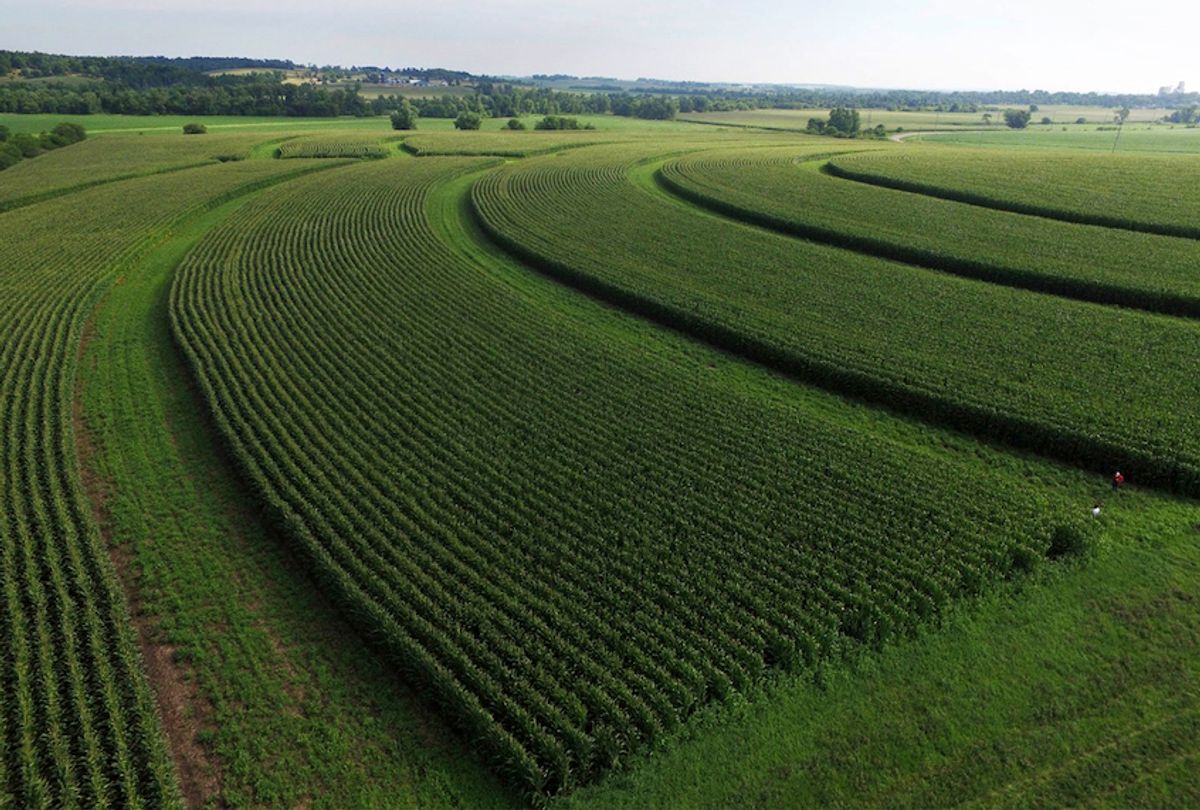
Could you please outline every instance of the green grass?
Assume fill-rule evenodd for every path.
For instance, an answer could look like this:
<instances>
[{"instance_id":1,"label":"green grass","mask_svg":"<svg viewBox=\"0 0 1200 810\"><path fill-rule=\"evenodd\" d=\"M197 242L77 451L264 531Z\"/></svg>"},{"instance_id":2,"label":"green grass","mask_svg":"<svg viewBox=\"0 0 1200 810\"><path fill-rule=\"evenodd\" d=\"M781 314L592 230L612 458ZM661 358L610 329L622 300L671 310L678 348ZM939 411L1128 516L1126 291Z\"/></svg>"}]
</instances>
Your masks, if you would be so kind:
<instances>
[{"instance_id":1,"label":"green grass","mask_svg":"<svg viewBox=\"0 0 1200 810\"><path fill-rule=\"evenodd\" d=\"M97 449L93 468L107 492L107 529L133 561L142 614L153 618L148 633L156 646L164 644L194 687L193 705L179 707L185 712L206 709L199 723L199 741L209 760L188 763L184 786L220 805L342 807L381 806L502 806L508 795L416 697L339 619L286 547L286 541L263 521L258 504L233 472L170 333L165 300L174 267L207 230L242 210L246 197L190 221L121 279L99 305L81 371L82 410Z\"/></svg>"},{"instance_id":2,"label":"green grass","mask_svg":"<svg viewBox=\"0 0 1200 810\"><path fill-rule=\"evenodd\" d=\"M1099 557L1025 585L991 594L955 613L938 629L851 663L823 671L819 679L782 683L746 704L718 709L698 719L682 739L601 785L583 789L562 804L566 807L877 806L920 808L938 806L1194 806L1200 799L1194 772L1200 749L1200 609L1200 548L1196 505L1138 498L1105 508L1117 518L1112 543Z\"/></svg>"}]
</instances>

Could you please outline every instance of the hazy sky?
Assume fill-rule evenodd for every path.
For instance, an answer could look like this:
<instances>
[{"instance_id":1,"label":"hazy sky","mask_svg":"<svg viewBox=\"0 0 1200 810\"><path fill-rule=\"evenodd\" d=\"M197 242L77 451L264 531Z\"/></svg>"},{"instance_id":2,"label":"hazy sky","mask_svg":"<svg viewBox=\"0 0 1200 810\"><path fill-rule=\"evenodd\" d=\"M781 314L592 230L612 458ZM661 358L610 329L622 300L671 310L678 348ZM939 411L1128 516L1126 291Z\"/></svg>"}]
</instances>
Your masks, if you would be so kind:
<instances>
[{"instance_id":1,"label":"hazy sky","mask_svg":"<svg viewBox=\"0 0 1200 810\"><path fill-rule=\"evenodd\" d=\"M494 74L549 73L704 80L850 84L873 87L1149 91L1183 80L1200 90L1200 0L871 0L788 2L717 0L501 0L495 3L442 0L39 0L8 5L0 33L0 48L88 54L231 55L293 59L298 62L444 67Z\"/></svg>"}]
</instances>

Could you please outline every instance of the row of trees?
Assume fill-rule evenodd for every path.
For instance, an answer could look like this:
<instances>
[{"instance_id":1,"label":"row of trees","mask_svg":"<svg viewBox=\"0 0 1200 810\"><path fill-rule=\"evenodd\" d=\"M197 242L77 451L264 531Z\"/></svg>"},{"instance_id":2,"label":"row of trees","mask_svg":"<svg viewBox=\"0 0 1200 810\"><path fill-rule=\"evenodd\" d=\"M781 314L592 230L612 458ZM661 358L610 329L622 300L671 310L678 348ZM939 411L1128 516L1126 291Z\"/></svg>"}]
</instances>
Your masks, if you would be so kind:
<instances>
[{"instance_id":1,"label":"row of trees","mask_svg":"<svg viewBox=\"0 0 1200 810\"><path fill-rule=\"evenodd\" d=\"M844 107L838 107L831 110L828 119L810 118L807 125L807 131L814 134L845 138L882 138L886 136L886 128L881 124L866 130L862 130L860 113L856 109Z\"/></svg>"},{"instance_id":2,"label":"row of trees","mask_svg":"<svg viewBox=\"0 0 1200 810\"><path fill-rule=\"evenodd\" d=\"M306 84L293 85L253 76L252 80L216 81L208 85L180 85L139 89L106 82L71 85L53 83L26 85L16 83L0 84L0 113L48 113L70 115L84 115L102 113L141 115L155 114L206 115L313 116L371 115L374 111L370 103L353 89L330 89Z\"/></svg>"},{"instance_id":3,"label":"row of trees","mask_svg":"<svg viewBox=\"0 0 1200 810\"><path fill-rule=\"evenodd\" d=\"M421 118L456 118L464 112L477 114L483 117L514 117L524 115L588 115L611 114L648 119L667 120L674 118L681 108L678 99L668 96L633 96L622 93L598 93L586 94L510 85L483 84L471 95L444 94L440 96L412 98L400 95L383 95L370 102L370 111L380 114L403 110L409 104Z\"/></svg>"}]
</instances>

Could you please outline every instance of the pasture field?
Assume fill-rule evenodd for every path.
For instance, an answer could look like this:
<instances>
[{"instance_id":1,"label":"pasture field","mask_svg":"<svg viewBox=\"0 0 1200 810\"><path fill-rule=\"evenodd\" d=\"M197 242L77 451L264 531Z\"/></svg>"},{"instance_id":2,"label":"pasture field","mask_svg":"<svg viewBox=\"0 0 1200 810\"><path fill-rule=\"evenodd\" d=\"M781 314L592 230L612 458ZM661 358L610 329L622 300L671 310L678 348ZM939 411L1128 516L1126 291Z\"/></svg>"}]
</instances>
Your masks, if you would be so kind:
<instances>
[{"instance_id":1,"label":"pasture field","mask_svg":"<svg viewBox=\"0 0 1200 810\"><path fill-rule=\"evenodd\" d=\"M831 167L854 179L982 206L1113 228L1200 239L1200 168L1192 157L1156 155L1096 155L1086 152L1047 151L1010 153L1000 156L968 149L953 151L938 147L933 149L907 149L850 160L834 160ZM1160 262L1156 252L1144 252L1143 262ZM1139 262L1129 259L1131 267Z\"/></svg>"},{"instance_id":2,"label":"pasture field","mask_svg":"<svg viewBox=\"0 0 1200 810\"><path fill-rule=\"evenodd\" d=\"M189 137L110 116L113 129L0 174L0 495L0 647L0 806L368 807L927 806L1194 805L1200 751L1200 510L1187 495L1200 487L1194 240L1143 231L1188 225L1190 198L1160 190L1191 170L1175 158L1034 152L822 139L793 133L604 118L590 132L454 132L447 120L398 134L383 119L212 121L209 135ZM1134 486L1113 494L1104 477L1120 465ZM871 184L835 175L839 166L879 172Z\"/></svg>"}]
</instances>

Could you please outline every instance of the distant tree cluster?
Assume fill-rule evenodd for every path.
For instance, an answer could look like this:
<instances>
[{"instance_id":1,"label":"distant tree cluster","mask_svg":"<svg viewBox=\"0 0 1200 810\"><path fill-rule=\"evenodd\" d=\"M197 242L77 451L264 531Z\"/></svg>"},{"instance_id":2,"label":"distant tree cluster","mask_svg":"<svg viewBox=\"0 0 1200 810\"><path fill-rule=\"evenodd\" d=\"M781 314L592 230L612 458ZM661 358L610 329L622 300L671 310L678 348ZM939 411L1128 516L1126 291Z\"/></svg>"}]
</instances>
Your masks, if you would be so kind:
<instances>
[{"instance_id":1,"label":"distant tree cluster","mask_svg":"<svg viewBox=\"0 0 1200 810\"><path fill-rule=\"evenodd\" d=\"M373 114L369 103L353 89L329 89L308 84L292 85L259 75L247 76L209 77L206 84L156 87L141 90L109 81L68 85L51 82L28 85L13 82L0 84L0 113L49 113L71 115L106 113L120 114L237 115L320 117L347 115L362 116Z\"/></svg>"},{"instance_id":2,"label":"distant tree cluster","mask_svg":"<svg viewBox=\"0 0 1200 810\"><path fill-rule=\"evenodd\" d=\"M554 116L546 116L534 124L535 130L567 130L594 129L594 125L586 124L581 125L577 119L572 117Z\"/></svg>"},{"instance_id":3,"label":"distant tree cluster","mask_svg":"<svg viewBox=\"0 0 1200 810\"><path fill-rule=\"evenodd\" d=\"M268 60L233 57L204 57L170 58L160 56L138 57L90 57L0 50L0 75L15 73L26 79L69 76L108 80L139 89L202 82L208 72L249 68L269 72L293 69L297 66L289 60Z\"/></svg>"},{"instance_id":4,"label":"distant tree cluster","mask_svg":"<svg viewBox=\"0 0 1200 810\"><path fill-rule=\"evenodd\" d=\"M86 138L85 129L79 124L64 122L57 125L51 130L36 136L28 133L12 134L8 127L0 125L0 170L6 169L18 163L24 159L36 157L44 152L79 142Z\"/></svg>"},{"instance_id":5,"label":"distant tree cluster","mask_svg":"<svg viewBox=\"0 0 1200 810\"><path fill-rule=\"evenodd\" d=\"M882 137L886 136L886 131L882 124L867 130L861 130L861 118L858 110L846 107L838 107L831 110L828 119L810 118L806 127L809 133L843 138Z\"/></svg>"},{"instance_id":6,"label":"distant tree cluster","mask_svg":"<svg viewBox=\"0 0 1200 810\"><path fill-rule=\"evenodd\" d=\"M1014 129L1025 129L1031 120L1031 112L1028 110L1022 110L1008 109L1003 112L1004 119L1007 126Z\"/></svg>"},{"instance_id":7,"label":"distant tree cluster","mask_svg":"<svg viewBox=\"0 0 1200 810\"><path fill-rule=\"evenodd\" d=\"M1193 125L1200 124L1200 105L1193 104L1174 111L1164 119L1169 123L1178 124Z\"/></svg>"}]
</instances>

